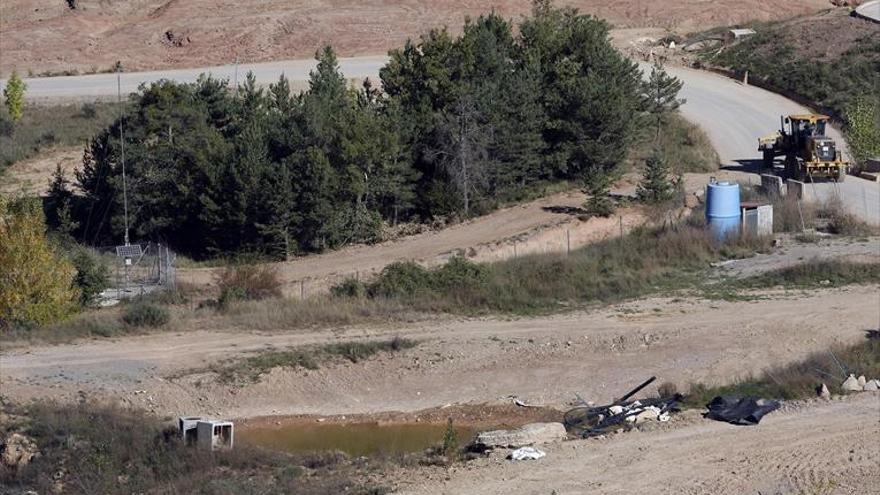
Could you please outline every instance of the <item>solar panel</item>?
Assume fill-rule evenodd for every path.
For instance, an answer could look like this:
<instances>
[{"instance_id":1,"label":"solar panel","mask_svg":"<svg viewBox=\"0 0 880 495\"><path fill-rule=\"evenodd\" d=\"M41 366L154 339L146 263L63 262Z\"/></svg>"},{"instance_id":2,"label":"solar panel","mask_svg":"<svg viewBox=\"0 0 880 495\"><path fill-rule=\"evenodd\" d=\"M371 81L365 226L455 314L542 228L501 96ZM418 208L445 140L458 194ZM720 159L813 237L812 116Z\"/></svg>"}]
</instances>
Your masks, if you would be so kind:
<instances>
[{"instance_id":1,"label":"solar panel","mask_svg":"<svg viewBox=\"0 0 880 495\"><path fill-rule=\"evenodd\" d=\"M138 243L134 245L125 245L116 247L116 252L118 257L127 258L138 258L142 256L143 252L141 247Z\"/></svg>"}]
</instances>

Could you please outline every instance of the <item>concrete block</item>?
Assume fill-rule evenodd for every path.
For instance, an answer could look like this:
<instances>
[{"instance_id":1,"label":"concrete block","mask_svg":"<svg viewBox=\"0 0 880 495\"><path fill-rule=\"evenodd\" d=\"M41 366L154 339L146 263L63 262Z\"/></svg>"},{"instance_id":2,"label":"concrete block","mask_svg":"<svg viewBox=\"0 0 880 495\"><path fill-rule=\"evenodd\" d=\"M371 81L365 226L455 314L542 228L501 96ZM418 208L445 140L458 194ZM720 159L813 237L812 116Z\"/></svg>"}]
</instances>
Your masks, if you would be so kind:
<instances>
[{"instance_id":1,"label":"concrete block","mask_svg":"<svg viewBox=\"0 0 880 495\"><path fill-rule=\"evenodd\" d=\"M791 179L786 180L787 195L793 195L804 201L811 201L815 200L813 189L808 186L810 185L803 182Z\"/></svg>"},{"instance_id":2,"label":"concrete block","mask_svg":"<svg viewBox=\"0 0 880 495\"><path fill-rule=\"evenodd\" d=\"M867 160L863 169L864 172L880 173L880 157L876 158Z\"/></svg>"},{"instance_id":3,"label":"concrete block","mask_svg":"<svg viewBox=\"0 0 880 495\"><path fill-rule=\"evenodd\" d=\"M201 417L178 417L178 423L180 436L186 445L195 445L197 438L197 423L205 419Z\"/></svg>"},{"instance_id":4,"label":"concrete block","mask_svg":"<svg viewBox=\"0 0 880 495\"><path fill-rule=\"evenodd\" d=\"M564 426L560 423L533 423L514 430L498 430L483 432L478 435L474 443L488 447L517 448L529 445L542 444L563 440L568 436Z\"/></svg>"},{"instance_id":5,"label":"concrete block","mask_svg":"<svg viewBox=\"0 0 880 495\"><path fill-rule=\"evenodd\" d=\"M761 174L761 188L768 196L772 197L785 195L785 188L782 177L771 174Z\"/></svg>"},{"instance_id":6,"label":"concrete block","mask_svg":"<svg viewBox=\"0 0 880 495\"><path fill-rule=\"evenodd\" d=\"M860 177L863 179L868 180L874 182L880 182L880 172L861 172Z\"/></svg>"},{"instance_id":7,"label":"concrete block","mask_svg":"<svg viewBox=\"0 0 880 495\"><path fill-rule=\"evenodd\" d=\"M229 421L206 420L197 422L197 444L200 449L210 450L229 449L233 448L233 423Z\"/></svg>"}]
</instances>

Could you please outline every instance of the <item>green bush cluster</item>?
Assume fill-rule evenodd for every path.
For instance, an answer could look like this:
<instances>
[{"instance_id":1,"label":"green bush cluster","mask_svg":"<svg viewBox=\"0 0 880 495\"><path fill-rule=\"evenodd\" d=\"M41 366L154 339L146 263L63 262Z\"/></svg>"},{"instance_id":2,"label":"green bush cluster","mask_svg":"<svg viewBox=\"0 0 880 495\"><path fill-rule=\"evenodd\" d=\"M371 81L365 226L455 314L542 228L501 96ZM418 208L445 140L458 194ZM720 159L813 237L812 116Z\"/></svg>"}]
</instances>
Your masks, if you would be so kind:
<instances>
[{"instance_id":1,"label":"green bush cluster","mask_svg":"<svg viewBox=\"0 0 880 495\"><path fill-rule=\"evenodd\" d=\"M132 327L144 327L155 328L160 327L168 323L170 319L170 313L167 308L149 303L141 302L135 302L126 308L122 318L123 322Z\"/></svg>"}]
</instances>

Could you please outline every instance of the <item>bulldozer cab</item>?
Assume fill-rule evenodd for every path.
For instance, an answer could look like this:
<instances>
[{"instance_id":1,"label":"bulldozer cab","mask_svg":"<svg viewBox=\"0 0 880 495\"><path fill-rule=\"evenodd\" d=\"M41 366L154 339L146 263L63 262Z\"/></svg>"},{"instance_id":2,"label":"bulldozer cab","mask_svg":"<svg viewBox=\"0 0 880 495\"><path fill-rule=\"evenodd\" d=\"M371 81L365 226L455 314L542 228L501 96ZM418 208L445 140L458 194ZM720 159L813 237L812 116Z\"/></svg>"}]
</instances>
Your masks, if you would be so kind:
<instances>
[{"instance_id":1,"label":"bulldozer cab","mask_svg":"<svg viewBox=\"0 0 880 495\"><path fill-rule=\"evenodd\" d=\"M814 114L805 114L801 115L792 115L785 117L782 126L782 133L790 138L796 147L802 147L812 138L825 136L827 121L829 120L829 116Z\"/></svg>"}]
</instances>

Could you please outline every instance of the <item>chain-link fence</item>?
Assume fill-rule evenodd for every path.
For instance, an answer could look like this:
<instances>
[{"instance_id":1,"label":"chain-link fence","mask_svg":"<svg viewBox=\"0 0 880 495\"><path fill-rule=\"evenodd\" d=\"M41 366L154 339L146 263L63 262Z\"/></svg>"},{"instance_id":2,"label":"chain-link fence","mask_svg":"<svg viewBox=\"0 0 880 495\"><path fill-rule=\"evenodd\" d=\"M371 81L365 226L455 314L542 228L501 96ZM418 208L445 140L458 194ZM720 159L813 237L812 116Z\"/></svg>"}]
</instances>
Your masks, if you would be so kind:
<instances>
[{"instance_id":1,"label":"chain-link fence","mask_svg":"<svg viewBox=\"0 0 880 495\"><path fill-rule=\"evenodd\" d=\"M173 290L175 286L175 254L168 246L158 243L151 243L96 248L102 260L110 270L110 283L108 288L101 293L101 305L112 305L121 300L144 295L162 290Z\"/></svg>"}]
</instances>

